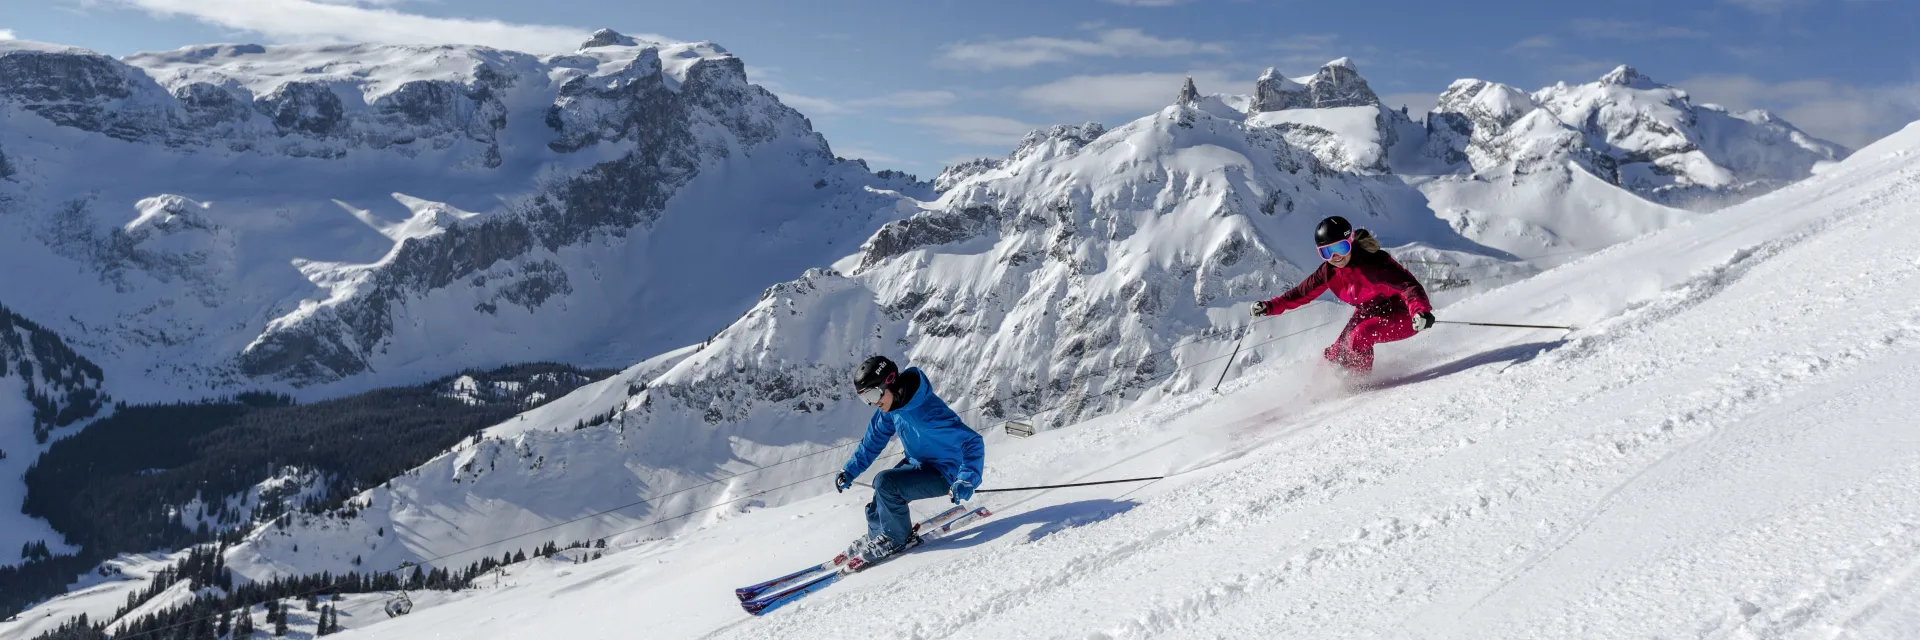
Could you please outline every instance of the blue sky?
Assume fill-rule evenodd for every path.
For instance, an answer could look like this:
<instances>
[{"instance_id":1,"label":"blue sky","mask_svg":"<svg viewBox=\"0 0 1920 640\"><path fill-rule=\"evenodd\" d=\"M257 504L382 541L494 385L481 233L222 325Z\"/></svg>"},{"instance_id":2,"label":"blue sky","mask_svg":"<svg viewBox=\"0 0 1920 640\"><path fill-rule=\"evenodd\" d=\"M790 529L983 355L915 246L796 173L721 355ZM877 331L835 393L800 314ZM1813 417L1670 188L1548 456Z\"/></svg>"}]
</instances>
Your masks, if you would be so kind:
<instances>
[{"instance_id":1,"label":"blue sky","mask_svg":"<svg viewBox=\"0 0 1920 640\"><path fill-rule=\"evenodd\" d=\"M993 0L713 0L708 2L627 0L0 0L0 35L86 47L116 55L205 43L352 40L383 42L470 42L519 49L564 51L598 28L718 43L746 60L752 77L810 116L840 154L930 177L944 164L969 157L1004 155L1025 131L1043 125L1091 120L1118 125L1170 102L1181 76L1192 74L1204 92L1248 93L1260 71L1272 65L1288 75L1307 75L1328 59L1349 55L1385 100L1423 111L1454 78L1475 77L1536 89L1556 81L1589 82L1620 62L1633 65L1657 80L1687 89L1701 102L1774 110L1808 131L1855 147L1920 117L1920 3L1906 0L1656 0L1564 1L1053 0L1021 2Z\"/></svg>"}]
</instances>

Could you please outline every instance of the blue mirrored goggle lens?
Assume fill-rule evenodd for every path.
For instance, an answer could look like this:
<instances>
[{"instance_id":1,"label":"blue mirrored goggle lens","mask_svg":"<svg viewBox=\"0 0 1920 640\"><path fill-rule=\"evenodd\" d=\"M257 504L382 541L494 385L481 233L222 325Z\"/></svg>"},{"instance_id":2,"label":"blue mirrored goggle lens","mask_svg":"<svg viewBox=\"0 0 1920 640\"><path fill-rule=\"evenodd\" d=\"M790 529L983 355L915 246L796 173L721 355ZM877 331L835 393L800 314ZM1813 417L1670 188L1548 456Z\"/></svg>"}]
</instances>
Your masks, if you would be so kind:
<instances>
[{"instance_id":1,"label":"blue mirrored goggle lens","mask_svg":"<svg viewBox=\"0 0 1920 640\"><path fill-rule=\"evenodd\" d=\"M1324 260L1328 260L1337 255L1345 255L1351 252L1351 243L1347 240L1342 240L1333 244L1320 247L1319 250L1320 254Z\"/></svg>"}]
</instances>

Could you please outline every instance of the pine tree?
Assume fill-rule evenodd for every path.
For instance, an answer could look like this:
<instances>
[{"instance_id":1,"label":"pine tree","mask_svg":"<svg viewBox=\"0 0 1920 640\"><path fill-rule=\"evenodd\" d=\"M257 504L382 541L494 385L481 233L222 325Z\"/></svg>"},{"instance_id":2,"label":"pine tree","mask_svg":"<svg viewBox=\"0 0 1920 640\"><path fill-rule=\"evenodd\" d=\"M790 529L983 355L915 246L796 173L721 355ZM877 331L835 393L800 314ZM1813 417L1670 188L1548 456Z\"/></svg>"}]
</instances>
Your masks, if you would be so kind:
<instances>
[{"instance_id":1,"label":"pine tree","mask_svg":"<svg viewBox=\"0 0 1920 640\"><path fill-rule=\"evenodd\" d=\"M216 628L216 635L220 637L227 637L233 632L232 617L232 612L228 611L223 611L219 620L218 626Z\"/></svg>"},{"instance_id":2,"label":"pine tree","mask_svg":"<svg viewBox=\"0 0 1920 640\"><path fill-rule=\"evenodd\" d=\"M284 610L279 615L275 617L274 632L274 637L284 637L288 630L287 617Z\"/></svg>"}]
</instances>

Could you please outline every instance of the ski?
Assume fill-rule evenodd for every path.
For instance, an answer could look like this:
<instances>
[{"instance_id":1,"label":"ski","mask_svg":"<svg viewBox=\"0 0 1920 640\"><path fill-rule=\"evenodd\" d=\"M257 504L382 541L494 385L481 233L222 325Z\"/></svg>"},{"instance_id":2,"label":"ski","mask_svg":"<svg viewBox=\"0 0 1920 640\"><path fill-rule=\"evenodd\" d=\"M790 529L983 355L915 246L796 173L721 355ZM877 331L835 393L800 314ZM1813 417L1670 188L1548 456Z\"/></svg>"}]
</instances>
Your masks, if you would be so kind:
<instances>
[{"instance_id":1,"label":"ski","mask_svg":"<svg viewBox=\"0 0 1920 640\"><path fill-rule=\"evenodd\" d=\"M764 615L768 612L832 585L847 576L907 553L903 551L871 563L860 562L856 559L839 558L837 567L821 575L810 577L802 573L800 578L787 579L784 588L767 595L742 601L742 608L754 616ZM962 527L992 515L984 506L969 510L924 529L918 534L921 540L920 546L949 534ZM930 522L947 517L954 509L933 518Z\"/></svg>"},{"instance_id":2,"label":"ski","mask_svg":"<svg viewBox=\"0 0 1920 640\"><path fill-rule=\"evenodd\" d=\"M796 584L808 581L819 573L834 571L846 561L846 554L841 554L829 561L816 565L760 583L735 589L736 598L743 602L755 599L772 592L781 591ZM930 530L949 524L953 520L968 513L965 506L955 506L915 524L914 531L919 531L923 529Z\"/></svg>"}]
</instances>

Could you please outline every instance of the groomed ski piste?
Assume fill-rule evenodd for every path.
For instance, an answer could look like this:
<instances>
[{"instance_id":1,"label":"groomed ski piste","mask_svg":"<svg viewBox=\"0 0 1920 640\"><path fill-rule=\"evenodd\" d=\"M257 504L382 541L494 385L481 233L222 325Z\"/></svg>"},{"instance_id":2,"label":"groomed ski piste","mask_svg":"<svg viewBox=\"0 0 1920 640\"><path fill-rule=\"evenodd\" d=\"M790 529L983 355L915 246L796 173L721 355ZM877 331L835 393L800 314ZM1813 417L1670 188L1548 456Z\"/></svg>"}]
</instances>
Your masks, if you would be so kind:
<instances>
[{"instance_id":1,"label":"groomed ski piste","mask_svg":"<svg viewBox=\"0 0 1920 640\"><path fill-rule=\"evenodd\" d=\"M1157 482L978 496L993 517L757 618L743 612L732 590L829 559L862 530L867 488L711 518L708 524L581 563L543 559L517 564L459 594L417 594L414 613L388 621L359 595L342 638L1281 638L1386 637L1505 638L1920 638L1920 343L1920 125L1915 125L1794 186L1438 308L1440 320L1572 324L1574 332L1447 326L1381 348L1375 388L1350 392L1328 382L1312 354L1339 328L1332 325L1259 348L1258 364L1233 370L1218 392L1199 390L1021 440L991 432L984 489L1169 474ZM1262 323L1245 339L1249 347L1279 337L1278 323ZM918 518L951 506L931 499L915 505Z\"/></svg>"},{"instance_id":2,"label":"groomed ski piste","mask_svg":"<svg viewBox=\"0 0 1920 640\"><path fill-rule=\"evenodd\" d=\"M1271 637L1648 638L1920 637L1920 333L1920 125L1914 125L1791 188L1612 248L1538 276L1441 307L1440 319L1572 324L1575 332L1448 326L1382 348L1377 388L1349 393L1326 385L1311 358L1272 358L1228 380L1218 393L1198 391L1022 440L992 434L984 488L1172 474L1160 482L980 496L995 517L758 618L742 612L731 590L827 559L861 531L866 488L743 513L587 564L527 564L500 585L349 632L357 638L1240 638ZM925 500L918 517L950 506ZM1326 342L1333 326L1299 339Z\"/></svg>"}]
</instances>

